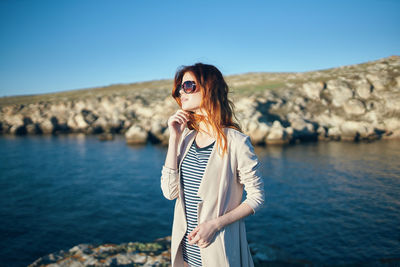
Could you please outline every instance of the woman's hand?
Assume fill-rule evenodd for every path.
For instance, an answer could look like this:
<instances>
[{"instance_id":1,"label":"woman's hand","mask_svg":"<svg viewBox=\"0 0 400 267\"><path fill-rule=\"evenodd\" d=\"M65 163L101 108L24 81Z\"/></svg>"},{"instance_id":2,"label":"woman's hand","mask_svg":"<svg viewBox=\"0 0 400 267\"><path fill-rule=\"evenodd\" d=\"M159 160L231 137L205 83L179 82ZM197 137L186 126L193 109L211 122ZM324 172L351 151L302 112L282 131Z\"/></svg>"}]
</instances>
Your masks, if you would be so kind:
<instances>
[{"instance_id":1,"label":"woman's hand","mask_svg":"<svg viewBox=\"0 0 400 267\"><path fill-rule=\"evenodd\" d=\"M180 109L178 110L177 110L175 114L171 116L168 120L168 125L169 129L170 137L179 138L181 135L183 131L186 126L187 121L189 121L189 112Z\"/></svg>"},{"instance_id":2,"label":"woman's hand","mask_svg":"<svg viewBox=\"0 0 400 267\"><path fill-rule=\"evenodd\" d=\"M191 245L196 244L201 248L205 248L210 245L216 232L218 231L218 228L216 220L212 220L199 224L188 236L189 244Z\"/></svg>"}]
</instances>

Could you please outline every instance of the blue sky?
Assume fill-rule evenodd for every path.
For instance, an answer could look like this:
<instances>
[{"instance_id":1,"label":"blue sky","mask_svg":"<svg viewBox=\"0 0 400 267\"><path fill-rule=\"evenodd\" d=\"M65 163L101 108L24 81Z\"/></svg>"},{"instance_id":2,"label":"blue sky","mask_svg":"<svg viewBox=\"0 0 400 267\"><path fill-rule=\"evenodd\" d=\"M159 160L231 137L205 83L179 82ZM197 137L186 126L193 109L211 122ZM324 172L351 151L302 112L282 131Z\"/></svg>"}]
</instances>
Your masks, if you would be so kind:
<instances>
[{"instance_id":1,"label":"blue sky","mask_svg":"<svg viewBox=\"0 0 400 267\"><path fill-rule=\"evenodd\" d=\"M21 0L1 0L0 5L0 96L37 94L132 82L162 79L172 79L178 66L201 62L215 65L226 75L250 72L308 71L364 62L394 55L400 55L400 0L352 1L294 1L233 1L174 1L160 0L132 1L71 0L67 1Z\"/></svg>"}]
</instances>

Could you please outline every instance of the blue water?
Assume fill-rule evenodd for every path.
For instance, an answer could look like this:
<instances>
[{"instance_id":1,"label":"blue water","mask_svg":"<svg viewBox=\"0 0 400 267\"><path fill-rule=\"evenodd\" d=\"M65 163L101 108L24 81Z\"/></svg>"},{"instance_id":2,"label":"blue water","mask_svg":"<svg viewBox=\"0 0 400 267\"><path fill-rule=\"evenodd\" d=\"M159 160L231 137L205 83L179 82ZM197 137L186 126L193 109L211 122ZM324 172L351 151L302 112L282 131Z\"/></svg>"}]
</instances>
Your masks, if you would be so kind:
<instances>
[{"instance_id":1,"label":"blue water","mask_svg":"<svg viewBox=\"0 0 400 267\"><path fill-rule=\"evenodd\" d=\"M80 243L118 243L134 241L148 242L171 234L174 202L163 198L160 186L160 176L166 153L166 147L150 145L135 147L127 145L120 135L114 141L102 142L93 136L51 136L7 137L0 137L0 259L3 266L25 266L42 256L61 250L66 250ZM303 259L316 263L340 264L370 261L379 259L400 257L400 141L380 141L372 143L313 143L282 147L256 148L265 184L266 200L264 208L254 215L246 218L246 226L249 243L271 260Z\"/></svg>"}]
</instances>

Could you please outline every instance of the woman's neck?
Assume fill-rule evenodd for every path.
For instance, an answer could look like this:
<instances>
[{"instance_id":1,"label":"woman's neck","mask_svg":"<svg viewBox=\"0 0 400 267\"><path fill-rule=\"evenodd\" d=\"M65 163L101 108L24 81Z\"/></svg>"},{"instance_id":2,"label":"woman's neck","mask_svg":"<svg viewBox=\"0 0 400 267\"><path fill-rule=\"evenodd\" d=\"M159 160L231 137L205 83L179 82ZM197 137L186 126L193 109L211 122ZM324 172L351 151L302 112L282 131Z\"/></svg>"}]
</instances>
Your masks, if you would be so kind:
<instances>
[{"instance_id":1,"label":"woman's neck","mask_svg":"<svg viewBox=\"0 0 400 267\"><path fill-rule=\"evenodd\" d=\"M212 126L204 121L200 121L199 124L199 129L200 129L197 134L197 136L201 139L215 139L217 135L214 132ZM207 122L207 116L206 112L202 109L198 110L196 110L196 114L205 116Z\"/></svg>"},{"instance_id":2,"label":"woman's neck","mask_svg":"<svg viewBox=\"0 0 400 267\"><path fill-rule=\"evenodd\" d=\"M200 130L197 134L199 138L204 139L215 138L216 135L213 133L211 125L207 125L210 126L207 128L206 124L204 122L200 122L199 126Z\"/></svg>"}]
</instances>

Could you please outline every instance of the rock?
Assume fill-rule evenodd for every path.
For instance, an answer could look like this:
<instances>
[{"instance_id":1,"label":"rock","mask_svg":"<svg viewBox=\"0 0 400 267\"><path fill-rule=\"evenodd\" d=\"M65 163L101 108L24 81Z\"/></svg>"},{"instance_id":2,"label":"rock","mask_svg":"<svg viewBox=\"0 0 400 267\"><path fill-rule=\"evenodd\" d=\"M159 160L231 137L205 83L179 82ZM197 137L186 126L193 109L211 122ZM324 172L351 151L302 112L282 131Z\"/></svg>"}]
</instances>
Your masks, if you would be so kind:
<instances>
[{"instance_id":1,"label":"rock","mask_svg":"<svg viewBox=\"0 0 400 267\"><path fill-rule=\"evenodd\" d=\"M371 96L372 88L371 84L365 79L361 79L363 80L357 80L355 83L355 90L358 96L364 99L368 99Z\"/></svg>"},{"instance_id":2,"label":"rock","mask_svg":"<svg viewBox=\"0 0 400 267\"><path fill-rule=\"evenodd\" d=\"M111 126L108 122L105 117L100 117L95 121L93 122L92 127L96 129L97 129L98 132L110 132L111 128Z\"/></svg>"},{"instance_id":3,"label":"rock","mask_svg":"<svg viewBox=\"0 0 400 267\"><path fill-rule=\"evenodd\" d=\"M290 120L291 125L289 126L293 129L292 138L295 140L299 139L301 141L306 141L315 140L317 139L317 135L314 130L314 128L312 124L307 122L303 119L299 118L294 119Z\"/></svg>"},{"instance_id":4,"label":"rock","mask_svg":"<svg viewBox=\"0 0 400 267\"><path fill-rule=\"evenodd\" d=\"M386 75L382 75L382 73L378 72L374 73L370 73L366 75L366 77L371 84L373 85L373 89L377 91L382 91L386 89L386 85L388 82L388 77L387 79Z\"/></svg>"},{"instance_id":5,"label":"rock","mask_svg":"<svg viewBox=\"0 0 400 267\"><path fill-rule=\"evenodd\" d=\"M385 130L386 129L389 131L393 132L397 130L400 130L400 118L388 118L383 121L383 122L385 126Z\"/></svg>"},{"instance_id":6,"label":"rock","mask_svg":"<svg viewBox=\"0 0 400 267\"><path fill-rule=\"evenodd\" d=\"M353 121L345 121L340 127L341 136L341 140L350 141L355 141L363 139L368 139L368 135L369 136L374 134L373 128L368 126L366 123L359 122Z\"/></svg>"},{"instance_id":7,"label":"rock","mask_svg":"<svg viewBox=\"0 0 400 267\"><path fill-rule=\"evenodd\" d=\"M329 80L327 83L327 91L331 94L332 98L332 104L337 107L339 107L343 105L347 100L353 97L353 92L350 88L347 82L343 81L339 79L334 79L336 80Z\"/></svg>"},{"instance_id":8,"label":"rock","mask_svg":"<svg viewBox=\"0 0 400 267\"><path fill-rule=\"evenodd\" d=\"M335 141L339 141L341 138L341 132L339 128L339 126L336 126L328 128L328 132L327 132L329 139Z\"/></svg>"},{"instance_id":9,"label":"rock","mask_svg":"<svg viewBox=\"0 0 400 267\"><path fill-rule=\"evenodd\" d=\"M249 133L250 138L253 144L258 145L265 144L265 139L269 132L269 128L270 128L267 124L263 123L255 123L254 121L250 122L252 123L251 129Z\"/></svg>"},{"instance_id":10,"label":"rock","mask_svg":"<svg viewBox=\"0 0 400 267\"><path fill-rule=\"evenodd\" d=\"M137 109L136 108L136 112L137 116L144 118L152 118L155 114L154 110L150 107L148 107L142 106L141 108Z\"/></svg>"},{"instance_id":11,"label":"rock","mask_svg":"<svg viewBox=\"0 0 400 267\"><path fill-rule=\"evenodd\" d=\"M73 128L83 129L87 128L89 125L85 120L82 114L83 113L78 113L80 114L75 115L74 120L75 124L71 124L75 127Z\"/></svg>"},{"instance_id":12,"label":"rock","mask_svg":"<svg viewBox=\"0 0 400 267\"><path fill-rule=\"evenodd\" d=\"M317 130L318 138L318 140L325 141L329 140L328 133L327 129L324 127L323 126L319 126Z\"/></svg>"},{"instance_id":13,"label":"rock","mask_svg":"<svg viewBox=\"0 0 400 267\"><path fill-rule=\"evenodd\" d=\"M34 135L39 134L43 133L42 132L39 126L35 123L36 124L32 124L26 125L25 129L26 127L27 134Z\"/></svg>"},{"instance_id":14,"label":"rock","mask_svg":"<svg viewBox=\"0 0 400 267\"><path fill-rule=\"evenodd\" d=\"M54 125L51 121L50 119L46 119L44 120L39 124L39 128L40 128L43 134L51 134L53 133L55 129Z\"/></svg>"},{"instance_id":15,"label":"rock","mask_svg":"<svg viewBox=\"0 0 400 267\"><path fill-rule=\"evenodd\" d=\"M400 76L397 76L395 79L396 83L396 87L399 88L400 88Z\"/></svg>"},{"instance_id":16,"label":"rock","mask_svg":"<svg viewBox=\"0 0 400 267\"><path fill-rule=\"evenodd\" d=\"M13 115L8 115L4 117L4 122L7 124L12 125L17 127L25 125L24 124L24 116L21 114L11 114Z\"/></svg>"},{"instance_id":17,"label":"rock","mask_svg":"<svg viewBox=\"0 0 400 267\"><path fill-rule=\"evenodd\" d=\"M345 121L345 119L337 115L333 114L320 114L314 117L315 122L316 122L320 125L326 126L326 127L330 128L335 126L339 126L341 124Z\"/></svg>"},{"instance_id":18,"label":"rock","mask_svg":"<svg viewBox=\"0 0 400 267\"><path fill-rule=\"evenodd\" d=\"M81 112L81 114L85 122L90 125L91 123L92 125L94 121L95 122L98 118L98 117L95 113L90 110L86 109L83 109Z\"/></svg>"},{"instance_id":19,"label":"rock","mask_svg":"<svg viewBox=\"0 0 400 267\"><path fill-rule=\"evenodd\" d=\"M385 136L384 134L383 139L389 139L400 140L400 129L396 130L395 130L388 132Z\"/></svg>"},{"instance_id":20,"label":"rock","mask_svg":"<svg viewBox=\"0 0 400 267\"><path fill-rule=\"evenodd\" d=\"M365 103L365 107L368 112L373 111L376 113L380 113L383 112L384 108L384 107L380 101L375 100L371 99L372 100L367 100Z\"/></svg>"},{"instance_id":21,"label":"rock","mask_svg":"<svg viewBox=\"0 0 400 267\"><path fill-rule=\"evenodd\" d=\"M269 133L265 139L265 143L269 145L280 145L289 143L289 137L285 130L279 121L275 120L273 123L272 127L270 129Z\"/></svg>"},{"instance_id":22,"label":"rock","mask_svg":"<svg viewBox=\"0 0 400 267\"><path fill-rule=\"evenodd\" d=\"M306 96L311 99L318 100L320 99L320 93L324 88L325 84L322 82L308 82L304 84L303 85L303 91Z\"/></svg>"},{"instance_id":23,"label":"rock","mask_svg":"<svg viewBox=\"0 0 400 267\"><path fill-rule=\"evenodd\" d=\"M364 114L366 110L363 102L357 99L351 99L347 101L346 101L344 105L343 106L344 111L348 114L355 115L359 115Z\"/></svg>"},{"instance_id":24,"label":"rock","mask_svg":"<svg viewBox=\"0 0 400 267\"><path fill-rule=\"evenodd\" d=\"M398 92L385 92L381 94L381 96L384 100L385 104L384 103L385 109L385 111L388 113L394 113L398 112L400 117L400 93Z\"/></svg>"},{"instance_id":25,"label":"rock","mask_svg":"<svg viewBox=\"0 0 400 267\"><path fill-rule=\"evenodd\" d=\"M145 144L147 143L148 133L141 127L137 125L134 125L129 128L129 130L125 133L126 141L129 144L135 145L140 144Z\"/></svg>"}]
</instances>

